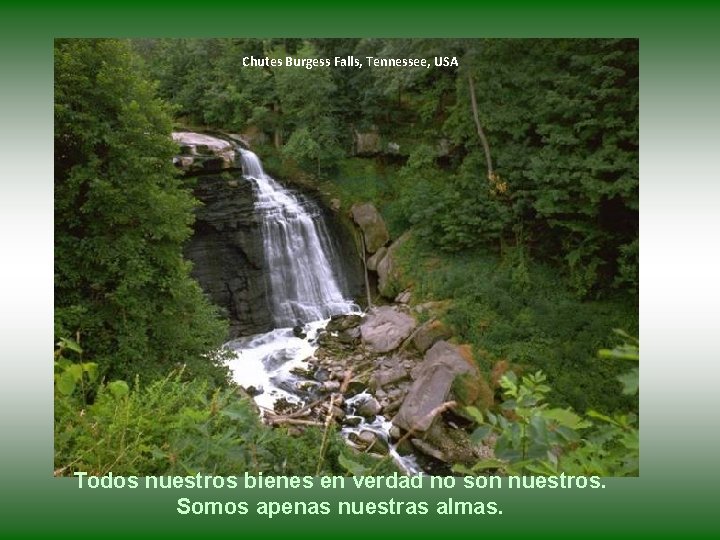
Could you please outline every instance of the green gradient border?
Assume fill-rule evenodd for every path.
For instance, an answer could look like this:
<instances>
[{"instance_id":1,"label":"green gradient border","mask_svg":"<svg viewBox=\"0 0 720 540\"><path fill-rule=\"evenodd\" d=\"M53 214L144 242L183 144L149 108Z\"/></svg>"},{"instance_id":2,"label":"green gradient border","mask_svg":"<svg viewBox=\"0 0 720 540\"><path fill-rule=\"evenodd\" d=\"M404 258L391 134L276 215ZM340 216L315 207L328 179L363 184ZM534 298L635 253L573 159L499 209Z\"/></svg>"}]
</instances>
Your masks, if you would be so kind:
<instances>
[{"instance_id":1,"label":"green gradient border","mask_svg":"<svg viewBox=\"0 0 720 540\"><path fill-rule=\"evenodd\" d=\"M311 8L304 4L275 1L270 5L216 1L210 6L180 0L163 7L127 2L121 7L101 7L80 2L37 2L0 9L0 149L2 155L0 212L3 258L0 286L2 344L0 388L0 522L4 532L16 535L91 537L141 535L187 537L216 532L240 535L346 537L501 533L506 536L595 537L620 534L694 537L709 536L720 529L713 513L720 474L717 466L720 399L713 383L720 373L709 332L718 328L717 241L709 231L720 230L716 209L720 186L716 162L719 83L717 26L720 10L698 2L656 2L652 10L624 6L626 2L605 2L600 7L564 2L525 2L490 6L443 3L405 7L375 1ZM171 492L78 490L73 479L52 479L52 124L52 38L66 36L239 36L528 37L621 36L641 38L641 237L642 431L642 476L638 479L608 479L603 490L406 492L396 498L496 500L504 512L502 516L344 517L262 519L249 516L182 517L175 513L175 502L181 495L200 500L279 499L275 492ZM387 489L357 493L317 492L282 495L322 500L354 497L385 501L395 494Z\"/></svg>"}]
</instances>

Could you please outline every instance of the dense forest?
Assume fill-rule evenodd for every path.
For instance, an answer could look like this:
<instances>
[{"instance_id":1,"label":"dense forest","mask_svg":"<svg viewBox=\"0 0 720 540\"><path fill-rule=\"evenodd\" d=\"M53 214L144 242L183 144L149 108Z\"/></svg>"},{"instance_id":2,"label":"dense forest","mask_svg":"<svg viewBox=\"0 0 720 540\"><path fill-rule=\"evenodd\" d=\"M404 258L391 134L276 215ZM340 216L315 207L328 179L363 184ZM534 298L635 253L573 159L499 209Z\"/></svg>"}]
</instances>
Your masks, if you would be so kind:
<instances>
[{"instance_id":1,"label":"dense forest","mask_svg":"<svg viewBox=\"0 0 720 540\"><path fill-rule=\"evenodd\" d=\"M639 132L638 41L631 39L198 39L82 40L55 41L55 470L60 475L82 470L95 474L234 474L245 471L281 474L383 474L394 469L393 460L348 448L336 426L265 425L246 392L232 381L227 361L228 320L193 278L185 252L199 203L193 193L198 181L172 165L179 152L171 131L238 134L263 161L272 175L313 196L348 221L358 204L371 203L386 222L394 261L391 282L371 283L362 304L392 304L406 290L420 321L441 325L452 343L467 349L483 382L454 381L454 417L475 442L493 450L486 458L446 464L456 474L517 474L638 475L638 251ZM374 67L369 59L426 59L427 64L403 67ZM434 306L431 315L420 313L421 306Z\"/></svg>"}]
</instances>

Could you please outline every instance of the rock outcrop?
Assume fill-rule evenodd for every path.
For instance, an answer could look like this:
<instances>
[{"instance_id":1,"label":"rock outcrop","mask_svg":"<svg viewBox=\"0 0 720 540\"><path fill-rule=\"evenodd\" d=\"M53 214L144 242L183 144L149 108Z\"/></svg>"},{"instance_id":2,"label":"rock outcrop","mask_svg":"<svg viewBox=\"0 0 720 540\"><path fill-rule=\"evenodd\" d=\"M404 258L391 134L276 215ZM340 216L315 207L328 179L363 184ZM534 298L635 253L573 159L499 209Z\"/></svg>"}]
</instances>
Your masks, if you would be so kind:
<instances>
[{"instance_id":1,"label":"rock outcrop","mask_svg":"<svg viewBox=\"0 0 720 540\"><path fill-rule=\"evenodd\" d=\"M400 291L401 287L401 277L399 267L397 263L397 250L410 238L410 233L406 232L390 245L385 254L376 264L376 269L378 276L378 290L383 297L393 300Z\"/></svg>"},{"instance_id":2,"label":"rock outcrop","mask_svg":"<svg viewBox=\"0 0 720 540\"><path fill-rule=\"evenodd\" d=\"M213 303L221 307L230 321L230 338L267 331L273 326L268 305L264 274L264 258L260 225L255 218L253 185L243 178L229 180L219 176L204 176L199 178L193 194L204 204L197 208L193 235L185 248L185 255L193 263L192 274Z\"/></svg>"},{"instance_id":3,"label":"rock outcrop","mask_svg":"<svg viewBox=\"0 0 720 540\"><path fill-rule=\"evenodd\" d=\"M180 147L180 154L174 158L174 165L187 173L211 173L240 167L237 161L236 143L206 134L191 132L172 132L172 138Z\"/></svg>"},{"instance_id":4,"label":"rock outcrop","mask_svg":"<svg viewBox=\"0 0 720 540\"><path fill-rule=\"evenodd\" d=\"M358 156L374 156L382 152L382 142L377 129L362 133L355 131L354 134L354 154Z\"/></svg>"},{"instance_id":5,"label":"rock outcrop","mask_svg":"<svg viewBox=\"0 0 720 540\"><path fill-rule=\"evenodd\" d=\"M377 353L382 353L392 351L398 348L404 340L408 338L417 324L413 317L392 306L381 306L372 310L360 327L362 340L367 348Z\"/></svg>"},{"instance_id":6,"label":"rock outcrop","mask_svg":"<svg viewBox=\"0 0 720 540\"><path fill-rule=\"evenodd\" d=\"M452 337L452 331L443 323L436 319L431 319L420 326L413 337L412 342L415 347L420 353L424 353L437 342L441 340L446 340Z\"/></svg>"},{"instance_id":7,"label":"rock outcrop","mask_svg":"<svg viewBox=\"0 0 720 540\"><path fill-rule=\"evenodd\" d=\"M413 370L414 381L398 413L393 420L393 424L407 431L413 430L418 433L427 431L436 419L432 412L443 404L448 398L453 382L457 376L467 373L473 375L477 375L478 371L477 367L469 363L460 353L457 347L445 341L439 341L431 348L427 352L422 363Z\"/></svg>"},{"instance_id":8,"label":"rock outcrop","mask_svg":"<svg viewBox=\"0 0 720 540\"><path fill-rule=\"evenodd\" d=\"M365 247L368 253L374 253L389 241L389 234L385 223L382 217L373 204L370 203L354 204L351 209L351 213L354 221L360 228L363 234L365 242Z\"/></svg>"}]
</instances>

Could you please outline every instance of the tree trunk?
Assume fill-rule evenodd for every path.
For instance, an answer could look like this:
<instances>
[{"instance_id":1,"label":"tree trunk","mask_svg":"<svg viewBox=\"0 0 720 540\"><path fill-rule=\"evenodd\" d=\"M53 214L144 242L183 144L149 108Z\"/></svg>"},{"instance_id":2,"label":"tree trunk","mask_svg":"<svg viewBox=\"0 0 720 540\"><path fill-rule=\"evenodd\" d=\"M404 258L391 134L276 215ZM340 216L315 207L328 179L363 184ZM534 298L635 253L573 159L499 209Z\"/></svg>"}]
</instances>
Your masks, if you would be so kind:
<instances>
[{"instance_id":1,"label":"tree trunk","mask_svg":"<svg viewBox=\"0 0 720 540\"><path fill-rule=\"evenodd\" d=\"M483 130L479 119L474 84L472 77L472 75L468 74L469 87L473 116L479 137L483 147L486 159L488 179L492 181L495 180L495 176L492 163L489 145Z\"/></svg>"}]
</instances>

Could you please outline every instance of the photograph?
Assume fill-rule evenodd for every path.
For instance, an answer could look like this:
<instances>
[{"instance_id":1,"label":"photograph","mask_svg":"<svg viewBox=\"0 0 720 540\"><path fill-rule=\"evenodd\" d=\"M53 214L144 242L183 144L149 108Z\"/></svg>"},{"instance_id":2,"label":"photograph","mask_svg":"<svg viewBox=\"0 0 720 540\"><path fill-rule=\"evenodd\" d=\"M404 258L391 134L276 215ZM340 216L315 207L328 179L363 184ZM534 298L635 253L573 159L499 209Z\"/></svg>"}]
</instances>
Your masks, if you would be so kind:
<instances>
[{"instance_id":1,"label":"photograph","mask_svg":"<svg viewBox=\"0 0 720 540\"><path fill-rule=\"evenodd\" d=\"M197 487L218 478L385 477L408 483L416 476L453 477L478 485L496 478L524 487L600 488L600 477L640 477L639 298L639 38L199 38L55 38L53 42L54 477L147 477L160 486L182 476Z\"/></svg>"}]
</instances>

